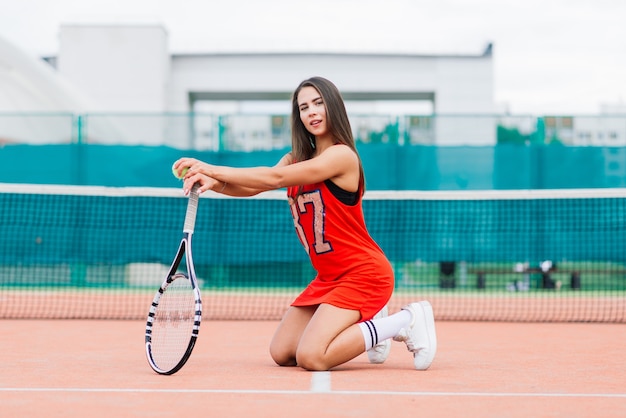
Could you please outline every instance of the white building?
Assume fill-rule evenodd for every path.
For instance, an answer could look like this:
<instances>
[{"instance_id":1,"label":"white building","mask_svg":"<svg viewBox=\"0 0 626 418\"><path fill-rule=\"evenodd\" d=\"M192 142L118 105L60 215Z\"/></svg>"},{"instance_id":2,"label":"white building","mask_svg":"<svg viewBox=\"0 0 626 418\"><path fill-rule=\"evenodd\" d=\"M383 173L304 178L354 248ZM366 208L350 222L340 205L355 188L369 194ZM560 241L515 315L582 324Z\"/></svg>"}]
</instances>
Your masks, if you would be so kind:
<instances>
[{"instance_id":1,"label":"white building","mask_svg":"<svg viewBox=\"0 0 626 418\"><path fill-rule=\"evenodd\" d=\"M65 25L60 28L60 51L55 63L59 73L97 102L102 112L115 113L191 112L234 115L226 123L218 126L214 120L198 117L193 123L195 146L209 147L217 129L228 129L232 136L246 138L246 143L254 147L253 142L269 143L286 121L278 117L290 114L290 95L301 80L314 75L321 75L333 81L341 90L356 129L381 130L398 115L467 114L494 114L493 61L491 45L480 55L443 55L304 53L225 53L170 55L167 46L167 33L162 26L153 24L119 26L99 25ZM441 144L459 142L459 133L473 132L475 144L492 144L496 141L492 120L481 124L469 119L452 124L432 124L428 129L431 133L426 141ZM188 129L187 125L161 119L162 124L153 119L142 123L136 118L128 123L118 120L131 138L144 138L141 142L163 142L178 129ZM381 115L378 121L368 116ZM367 119L359 118L358 114L368 115ZM244 123L240 115L249 115Z\"/></svg>"},{"instance_id":2,"label":"white building","mask_svg":"<svg viewBox=\"0 0 626 418\"><path fill-rule=\"evenodd\" d=\"M178 147L215 148L215 139L225 132L240 142L244 149L279 146L275 141L283 141L290 111L290 95L301 80L314 75L323 76L333 81L343 93L356 136L365 141L371 140L375 132L384 142L390 126L401 125L413 142L443 145L465 144L488 145L495 143L496 133L494 115L493 51L490 44L480 55L438 55L339 53L239 53L169 54L167 32L160 24L114 25L71 25L60 27L60 47L58 56L47 59L56 70L56 79L63 79L91 101L89 105L61 105L57 110L88 113L85 124L89 142L157 145L162 144ZM95 126L113 126L111 136L106 130L94 131ZM21 107L20 111L54 110L34 105L32 109ZM453 123L442 123L444 115L456 115Z\"/></svg>"}]
</instances>

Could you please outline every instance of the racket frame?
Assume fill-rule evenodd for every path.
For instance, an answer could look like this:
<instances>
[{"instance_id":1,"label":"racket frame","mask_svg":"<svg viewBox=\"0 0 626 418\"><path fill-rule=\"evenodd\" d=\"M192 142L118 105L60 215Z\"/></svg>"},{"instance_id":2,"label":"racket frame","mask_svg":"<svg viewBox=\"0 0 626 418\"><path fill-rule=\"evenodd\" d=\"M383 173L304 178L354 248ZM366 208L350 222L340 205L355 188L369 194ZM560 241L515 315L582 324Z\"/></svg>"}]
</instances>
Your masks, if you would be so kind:
<instances>
[{"instance_id":1,"label":"racket frame","mask_svg":"<svg viewBox=\"0 0 626 418\"><path fill-rule=\"evenodd\" d=\"M171 265L166 278L160 286L153 299L148 315L145 333L145 348L148 361L151 367L156 373L164 375L170 375L175 373L183 367L191 355L197 339L201 322L202 312L202 301L194 266L192 252L192 238L194 229L198 203L198 195L197 190L198 186L197 184L192 187L189 198L183 231L183 237L181 241L176 255ZM177 364L170 369L164 370L157 365L152 355L152 330L161 297L167 290L168 286L176 279L178 268L184 256L187 268L187 278L190 282L194 296L194 322L188 344L185 352Z\"/></svg>"}]
</instances>

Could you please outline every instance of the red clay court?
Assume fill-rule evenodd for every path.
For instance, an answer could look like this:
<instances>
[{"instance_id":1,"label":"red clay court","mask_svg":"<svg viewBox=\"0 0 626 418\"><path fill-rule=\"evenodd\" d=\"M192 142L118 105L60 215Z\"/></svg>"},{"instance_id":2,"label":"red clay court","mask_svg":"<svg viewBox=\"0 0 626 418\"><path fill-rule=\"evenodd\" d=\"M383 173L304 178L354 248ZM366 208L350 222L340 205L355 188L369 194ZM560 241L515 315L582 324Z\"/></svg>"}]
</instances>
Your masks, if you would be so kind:
<instances>
[{"instance_id":1,"label":"red clay court","mask_svg":"<svg viewBox=\"0 0 626 418\"><path fill-rule=\"evenodd\" d=\"M403 343L394 343L390 357L384 365L370 365L364 355L330 372L308 372L298 368L282 368L274 365L268 353L269 341L277 323L273 321L204 321L195 350L186 366L174 376L161 376L151 370L145 358L143 343L144 321L60 320L4 320L0 322L5 366L0 370L0 415L8 417L111 417L162 417L193 415L211 417L353 417L408 416L451 417L455 416L508 417L626 417L626 367L623 351L626 340L626 330L623 324L465 322L438 321L439 351L429 371L419 372L412 369L412 360Z\"/></svg>"}]
</instances>

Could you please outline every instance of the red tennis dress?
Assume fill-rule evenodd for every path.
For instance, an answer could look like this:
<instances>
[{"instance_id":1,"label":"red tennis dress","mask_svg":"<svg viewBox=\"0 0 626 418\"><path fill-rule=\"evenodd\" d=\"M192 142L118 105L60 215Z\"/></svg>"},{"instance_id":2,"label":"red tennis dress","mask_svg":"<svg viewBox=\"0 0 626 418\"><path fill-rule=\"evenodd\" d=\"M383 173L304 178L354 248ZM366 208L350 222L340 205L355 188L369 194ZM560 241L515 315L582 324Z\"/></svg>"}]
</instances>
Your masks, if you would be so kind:
<instances>
[{"instance_id":1,"label":"red tennis dress","mask_svg":"<svg viewBox=\"0 0 626 418\"><path fill-rule=\"evenodd\" d=\"M288 189L295 228L301 242L309 256L317 275L297 298L293 301L292 306L312 306L326 303L340 308L358 310L361 314L361 321L369 320L390 300L394 286L394 277L392 267L381 249L370 236L366 228L362 208L362 200L360 192L355 205L344 204L334 195L325 182L304 186L303 191L294 202L298 187L292 187Z\"/></svg>"}]
</instances>

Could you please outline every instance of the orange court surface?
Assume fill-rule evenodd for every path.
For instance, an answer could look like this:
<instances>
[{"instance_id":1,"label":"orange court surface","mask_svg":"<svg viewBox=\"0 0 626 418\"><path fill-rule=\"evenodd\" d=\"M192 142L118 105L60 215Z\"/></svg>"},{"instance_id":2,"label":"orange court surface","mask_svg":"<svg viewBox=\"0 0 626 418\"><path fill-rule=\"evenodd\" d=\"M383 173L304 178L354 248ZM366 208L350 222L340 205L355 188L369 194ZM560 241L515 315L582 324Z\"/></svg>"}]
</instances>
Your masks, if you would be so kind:
<instances>
[{"instance_id":1,"label":"orange court surface","mask_svg":"<svg viewBox=\"0 0 626 418\"><path fill-rule=\"evenodd\" d=\"M267 352L277 321L203 321L195 351L182 370L171 376L158 375L148 366L144 351L144 321L64 320L1 320L3 366L0 370L0 417L17 417L315 417L626 417L626 327L622 324L465 322L438 321L438 353L430 370L421 372L413 369L411 356L404 344L393 342L390 358L382 365L370 365L365 354L329 372L310 372L297 368L283 368L275 365Z\"/></svg>"}]
</instances>

